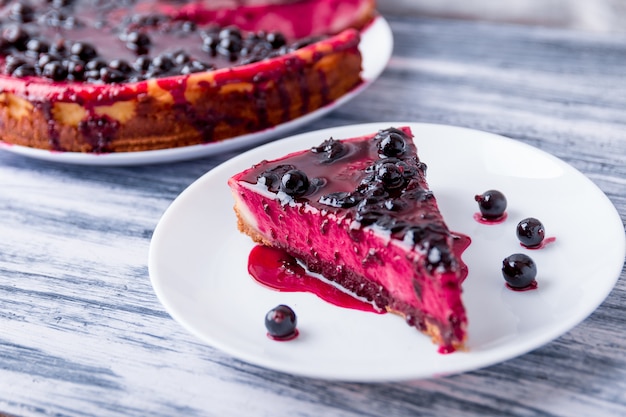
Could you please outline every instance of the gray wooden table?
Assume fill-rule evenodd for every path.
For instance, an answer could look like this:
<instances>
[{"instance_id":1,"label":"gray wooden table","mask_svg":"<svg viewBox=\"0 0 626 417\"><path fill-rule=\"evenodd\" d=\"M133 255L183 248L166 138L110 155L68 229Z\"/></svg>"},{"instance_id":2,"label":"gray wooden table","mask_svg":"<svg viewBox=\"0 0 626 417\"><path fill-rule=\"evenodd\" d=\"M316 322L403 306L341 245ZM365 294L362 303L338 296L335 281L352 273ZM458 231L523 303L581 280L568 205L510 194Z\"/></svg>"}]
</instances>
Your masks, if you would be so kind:
<instances>
[{"instance_id":1,"label":"gray wooden table","mask_svg":"<svg viewBox=\"0 0 626 417\"><path fill-rule=\"evenodd\" d=\"M244 363L200 342L170 318L154 294L148 277L147 260L151 235L159 219L173 199L202 174L234 154L163 165L130 167L73 166L35 160L2 151L0 155L0 411L11 415L240 416L488 416L625 416L626 412L626 272L607 299L587 320L556 340L525 355L487 368L447 378L378 384L341 383L290 376ZM403 120L449 124L494 132L523 141L553 154L578 168L604 191L626 220L626 37L493 24L400 18L389 18L396 40L394 55L384 75L359 97L300 131L371 121Z\"/></svg>"}]
</instances>

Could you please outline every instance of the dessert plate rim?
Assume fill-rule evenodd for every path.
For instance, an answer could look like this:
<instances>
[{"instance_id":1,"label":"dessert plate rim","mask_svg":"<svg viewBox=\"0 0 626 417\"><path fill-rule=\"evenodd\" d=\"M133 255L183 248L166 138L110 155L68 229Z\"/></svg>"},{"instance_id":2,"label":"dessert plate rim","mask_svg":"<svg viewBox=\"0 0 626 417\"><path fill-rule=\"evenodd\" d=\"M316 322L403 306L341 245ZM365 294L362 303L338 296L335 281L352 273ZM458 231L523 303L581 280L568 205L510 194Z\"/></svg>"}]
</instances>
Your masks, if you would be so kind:
<instances>
[{"instance_id":1,"label":"dessert plate rim","mask_svg":"<svg viewBox=\"0 0 626 417\"><path fill-rule=\"evenodd\" d=\"M374 21L361 31L362 39L359 47L363 56L363 70L362 74L363 82L358 86L338 99L319 109L295 119L261 131L231 138L219 142L157 150L129 152L107 153L88 153L53 151L12 144L0 140L0 149L37 159L70 164L87 165L120 166L140 165L173 162L194 159L221 154L264 143L285 135L294 130L322 117L356 97L371 85L383 72L391 56L393 49L393 36L389 24L385 18L379 15L375 17Z\"/></svg>"},{"instance_id":2,"label":"dessert plate rim","mask_svg":"<svg viewBox=\"0 0 626 417\"><path fill-rule=\"evenodd\" d=\"M489 366L518 356L545 345L579 324L605 300L620 276L626 250L626 239L618 212L603 192L586 176L567 163L535 147L498 135L459 127L420 123L385 122L336 127L297 135L252 149L227 161L203 175L177 197L159 220L150 243L148 266L153 289L168 313L181 325L204 342L246 362L290 374L332 380L371 382L409 380L456 374ZM470 236L473 242L463 256L469 268L463 295L469 317L468 350L442 355L427 337L407 326L401 318L390 314L381 315L345 309L328 304L311 294L277 292L258 285L247 273L247 256L254 243L237 230L227 178L263 159L271 159L318 144L327 137L346 138L371 133L379 129L402 125L411 126L421 159L428 165L428 180L450 229ZM528 253L538 264L538 290L517 293L506 288L500 272L502 258L516 252ZM300 337L288 342L276 342L266 337L263 319L266 311L279 304L288 304L297 312ZM509 201L507 221L494 225L481 224L472 217L477 208L472 196L491 188L502 189ZM557 239L539 251L522 248L513 232L518 221L531 215L544 221L547 235ZM594 234L581 240L571 223L575 219L584 230L593 221ZM551 198L557 193L559 198L542 203L530 200L536 196ZM590 261L583 265L571 263L584 255ZM572 207L571 200L586 202ZM595 216L580 216L592 210Z\"/></svg>"}]
</instances>

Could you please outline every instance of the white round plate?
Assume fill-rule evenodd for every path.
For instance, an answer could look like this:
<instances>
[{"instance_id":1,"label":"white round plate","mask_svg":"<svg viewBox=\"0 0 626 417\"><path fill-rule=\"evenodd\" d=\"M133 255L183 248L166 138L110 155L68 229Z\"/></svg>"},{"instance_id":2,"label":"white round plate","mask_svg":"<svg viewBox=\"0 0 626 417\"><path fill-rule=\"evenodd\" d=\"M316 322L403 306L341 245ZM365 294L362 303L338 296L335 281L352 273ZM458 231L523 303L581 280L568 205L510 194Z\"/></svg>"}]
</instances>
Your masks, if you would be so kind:
<instances>
[{"instance_id":1,"label":"white round plate","mask_svg":"<svg viewBox=\"0 0 626 417\"><path fill-rule=\"evenodd\" d=\"M198 179L171 204L155 229L149 253L149 272L156 294L172 317L205 342L245 361L287 373L319 378L356 381L380 381L414 379L464 372L510 359L552 341L582 321L602 303L617 281L625 258L626 242L622 222L612 203L588 178L564 162L536 148L497 135L451 126L407 123L379 123L341 127L312 132L263 145L227 161ZM282 293L262 287L247 274L247 257L254 243L238 231L227 178L262 160L278 158L290 152L310 148L330 137L345 138L375 132L379 129L409 124L413 131L421 159L428 165L428 180L450 229L469 235L473 241L463 257L469 268L463 296L469 319L468 351L441 355L429 339L392 314L381 315L341 308L327 303L309 293ZM517 252L528 253L538 265L538 290L517 293L506 288L500 270L504 257ZM291 305L298 317L299 338L288 342L275 342L266 337L265 312L279 304ZM508 218L503 224L483 225L472 218L478 208L473 196L489 189L500 189L508 198ZM531 215L543 221L547 235L557 240L539 250L522 249L514 233L518 221Z\"/></svg>"},{"instance_id":2,"label":"white round plate","mask_svg":"<svg viewBox=\"0 0 626 417\"><path fill-rule=\"evenodd\" d=\"M65 163L89 165L137 165L181 161L219 154L266 142L284 135L321 117L341 106L361 93L379 77L385 68L391 56L393 48L393 37L388 22L380 16L362 32L362 39L359 46L363 59L362 83L352 91L324 107L293 120L261 131L224 140L219 142L160 150L132 152L108 153L98 154L88 153L51 151L10 144L0 141L0 149L34 158Z\"/></svg>"}]
</instances>

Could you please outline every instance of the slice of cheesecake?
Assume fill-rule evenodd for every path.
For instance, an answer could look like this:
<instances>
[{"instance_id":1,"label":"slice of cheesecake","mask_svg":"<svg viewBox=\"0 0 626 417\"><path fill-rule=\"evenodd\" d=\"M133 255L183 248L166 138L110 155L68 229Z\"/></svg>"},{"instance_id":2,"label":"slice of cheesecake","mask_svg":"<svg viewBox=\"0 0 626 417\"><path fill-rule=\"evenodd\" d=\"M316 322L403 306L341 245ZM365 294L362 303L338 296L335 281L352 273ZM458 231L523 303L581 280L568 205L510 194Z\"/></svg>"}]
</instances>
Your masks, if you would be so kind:
<instances>
[{"instance_id":1,"label":"slice of cheesecake","mask_svg":"<svg viewBox=\"0 0 626 417\"><path fill-rule=\"evenodd\" d=\"M419 160L409 127L385 129L367 136L342 140L326 139L319 146L270 161L263 161L229 179L234 198L239 230L247 234L257 243L281 249L297 259L312 272L319 273L360 297L370 300L378 307L403 316L409 324L430 336L443 353L464 348L467 320L461 297L461 284L468 271L459 256L470 242L449 230L438 208L437 202L425 179L426 165Z\"/></svg>"}]
</instances>

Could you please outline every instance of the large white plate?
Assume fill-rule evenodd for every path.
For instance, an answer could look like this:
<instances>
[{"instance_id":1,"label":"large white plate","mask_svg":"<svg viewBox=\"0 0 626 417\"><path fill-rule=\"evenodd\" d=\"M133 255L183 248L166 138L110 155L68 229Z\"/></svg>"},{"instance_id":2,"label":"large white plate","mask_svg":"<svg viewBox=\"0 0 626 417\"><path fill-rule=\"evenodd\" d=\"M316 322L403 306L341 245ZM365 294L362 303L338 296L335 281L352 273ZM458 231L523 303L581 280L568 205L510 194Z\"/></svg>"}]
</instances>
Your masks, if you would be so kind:
<instances>
[{"instance_id":1,"label":"large white plate","mask_svg":"<svg viewBox=\"0 0 626 417\"><path fill-rule=\"evenodd\" d=\"M266 142L296 129L321 117L352 99L362 92L381 75L391 56L393 48L393 36L387 21L382 17L377 17L375 21L362 32L362 40L359 47L363 57L363 68L362 77L364 82L355 89L326 106L301 117L268 129L254 133L231 138L220 142L183 147L151 151L108 153L101 154L51 151L38 149L10 144L0 141L0 148L12 152L34 158L74 164L95 165L137 165L170 162L192 159L223 153Z\"/></svg>"},{"instance_id":2,"label":"large white plate","mask_svg":"<svg viewBox=\"0 0 626 417\"><path fill-rule=\"evenodd\" d=\"M155 293L173 318L205 342L245 361L284 372L320 378L360 381L402 380L465 372L512 358L555 339L585 319L608 295L620 274L626 249L623 225L613 205L591 181L568 164L536 148L497 135L449 126L405 123L412 127L421 158L428 164L428 179L450 228L471 236L473 243L463 256L470 269L463 295L469 318L469 351L441 355L427 337L410 328L398 316L368 313L335 307L308 293L280 293L258 285L247 273L247 257L254 244L237 230L227 178L261 160L280 157L288 152L310 148L328 137L345 138L404 123L381 123L341 127L303 134L265 145L231 159L201 177L173 202L156 227L150 247L149 270ZM538 290L517 293L506 288L500 273L502 259L515 252L526 252L538 263ZM263 315L280 302L292 306L298 316L300 337L290 342L277 342L267 339ZM509 202L508 219L500 225L483 225L472 219L477 207L473 196L493 188L505 192ZM514 233L518 222L529 215L539 218L556 241L539 250L523 250Z\"/></svg>"}]
</instances>

